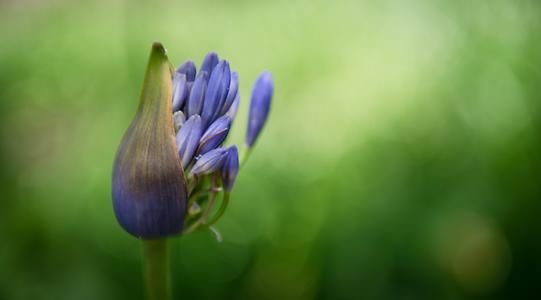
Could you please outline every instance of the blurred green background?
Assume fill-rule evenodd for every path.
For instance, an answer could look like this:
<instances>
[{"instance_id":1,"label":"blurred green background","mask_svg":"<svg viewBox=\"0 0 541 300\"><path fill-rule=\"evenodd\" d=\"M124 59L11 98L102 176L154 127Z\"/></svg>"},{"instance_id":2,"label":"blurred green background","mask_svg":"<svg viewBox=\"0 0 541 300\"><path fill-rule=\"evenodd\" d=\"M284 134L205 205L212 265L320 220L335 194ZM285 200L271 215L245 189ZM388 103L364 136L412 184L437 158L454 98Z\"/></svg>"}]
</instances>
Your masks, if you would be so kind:
<instances>
[{"instance_id":1,"label":"blurred green background","mask_svg":"<svg viewBox=\"0 0 541 300\"><path fill-rule=\"evenodd\" d=\"M207 231L173 240L171 250L175 299L540 299L541 286L541 1L329 1L132 1L2 0L0 4L0 299L144 299L140 242L121 230L112 212L110 178L113 157L121 137L134 114L151 42L163 41L175 66L191 57L198 63L210 49L228 59L241 76L241 109L233 133L233 142L243 142L250 88L258 73L266 68L274 74L275 88L271 117L249 161L238 178L230 208L217 225L225 240L218 244Z\"/></svg>"}]
</instances>

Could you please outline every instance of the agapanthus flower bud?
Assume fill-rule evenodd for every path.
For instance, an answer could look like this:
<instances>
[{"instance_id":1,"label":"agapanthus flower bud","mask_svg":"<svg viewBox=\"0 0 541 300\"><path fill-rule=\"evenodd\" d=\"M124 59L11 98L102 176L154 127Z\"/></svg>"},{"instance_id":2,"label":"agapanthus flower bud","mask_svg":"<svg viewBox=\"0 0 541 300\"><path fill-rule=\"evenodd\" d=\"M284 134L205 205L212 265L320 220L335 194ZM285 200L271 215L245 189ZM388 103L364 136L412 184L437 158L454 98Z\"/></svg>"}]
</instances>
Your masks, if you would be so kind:
<instances>
[{"instance_id":1,"label":"agapanthus flower bud","mask_svg":"<svg viewBox=\"0 0 541 300\"><path fill-rule=\"evenodd\" d=\"M228 150L224 148L218 148L210 151L206 153L199 157L190 172L194 175L204 175L212 173L220 169L221 168L228 153Z\"/></svg>"},{"instance_id":2,"label":"agapanthus flower bud","mask_svg":"<svg viewBox=\"0 0 541 300\"><path fill-rule=\"evenodd\" d=\"M231 123L231 117L224 115L213 122L205 132L201 138L199 143L199 147L198 154L203 154L207 152L220 146L227 136L228 135Z\"/></svg>"},{"instance_id":3,"label":"agapanthus flower bud","mask_svg":"<svg viewBox=\"0 0 541 300\"><path fill-rule=\"evenodd\" d=\"M201 119L199 115L193 115L186 121L180 129L176 136L176 141L178 149L178 153L180 157L182 163L182 167L185 168L187 167L192 159L199 144L200 139L202 134L202 124Z\"/></svg>"},{"instance_id":4,"label":"agapanthus flower bud","mask_svg":"<svg viewBox=\"0 0 541 300\"><path fill-rule=\"evenodd\" d=\"M240 95L238 92L231 106L227 112L226 115L227 115L233 120L235 119L240 103Z\"/></svg>"},{"instance_id":5,"label":"agapanthus flower bud","mask_svg":"<svg viewBox=\"0 0 541 300\"><path fill-rule=\"evenodd\" d=\"M231 74L231 78L228 93L227 95L221 111L221 114L225 114L230 108L238 93L239 81L238 73L236 72L232 72Z\"/></svg>"},{"instance_id":6,"label":"agapanthus flower bud","mask_svg":"<svg viewBox=\"0 0 541 300\"><path fill-rule=\"evenodd\" d=\"M178 68L176 71L176 73L180 73L185 75L188 82L189 81L194 81L196 74L196 68L194 63L192 60L188 60L185 62L180 66Z\"/></svg>"},{"instance_id":7,"label":"agapanthus flower bud","mask_svg":"<svg viewBox=\"0 0 541 300\"><path fill-rule=\"evenodd\" d=\"M236 146L226 147L222 145L227 138L232 124L238 110L240 98L238 73L231 71L228 61L219 61L217 53L211 52L207 54L198 73L193 62L189 60L184 63L172 74L163 46L157 43L153 47L145 77L138 110L119 147L113 169L113 203L116 216L123 228L133 235L147 239L161 238L181 233L185 224L184 234L200 228L210 228L222 215L226 208L239 168L238 150ZM263 73L258 79L253 89L246 143L251 148L266 120L272 95L272 81L270 73ZM216 199L222 186L225 191L222 195L221 207L212 215ZM190 198L191 213L185 208Z\"/></svg>"},{"instance_id":8,"label":"agapanthus flower bud","mask_svg":"<svg viewBox=\"0 0 541 300\"><path fill-rule=\"evenodd\" d=\"M186 120L186 118L183 112L181 111L176 111L173 115L173 119L175 131L177 133Z\"/></svg>"},{"instance_id":9,"label":"agapanthus flower bud","mask_svg":"<svg viewBox=\"0 0 541 300\"><path fill-rule=\"evenodd\" d=\"M210 74L218 63L219 59L218 55L214 52L209 52L205 57L202 63L200 70L200 72L206 72Z\"/></svg>"},{"instance_id":10,"label":"agapanthus flower bud","mask_svg":"<svg viewBox=\"0 0 541 300\"><path fill-rule=\"evenodd\" d=\"M267 119L273 92L273 84L271 72L263 72L257 79L254 85L252 93L246 138L246 144L248 147L252 147L261 131Z\"/></svg>"},{"instance_id":11,"label":"agapanthus flower bud","mask_svg":"<svg viewBox=\"0 0 541 300\"><path fill-rule=\"evenodd\" d=\"M190 93L186 107L186 112L187 116L191 116L196 114L200 114L202 107L206 89L207 89L207 80L208 74L204 71L198 75L193 84Z\"/></svg>"},{"instance_id":12,"label":"agapanthus flower bud","mask_svg":"<svg viewBox=\"0 0 541 300\"><path fill-rule=\"evenodd\" d=\"M173 137L174 133L172 117L172 86L170 66L162 45L154 42L146 72L137 112L133 120L123 137L117 152L113 168L112 185L112 195L115 214L120 225L133 236L144 238L159 238L180 233L183 227L187 198L187 192L184 174Z\"/></svg>"},{"instance_id":13,"label":"agapanthus flower bud","mask_svg":"<svg viewBox=\"0 0 541 300\"><path fill-rule=\"evenodd\" d=\"M172 110L174 111L178 111L184 103L187 93L187 86L186 75L184 74L179 73L175 73L173 79L173 89Z\"/></svg>"},{"instance_id":14,"label":"agapanthus flower bud","mask_svg":"<svg viewBox=\"0 0 541 300\"><path fill-rule=\"evenodd\" d=\"M238 173L239 167L238 149L237 149L236 145L232 145L228 150L227 156L224 161L222 168L221 176L223 184L225 191L231 191Z\"/></svg>"},{"instance_id":15,"label":"agapanthus flower bud","mask_svg":"<svg viewBox=\"0 0 541 300\"><path fill-rule=\"evenodd\" d=\"M230 71L228 61L222 60L216 66L210 75L202 109L201 116L203 122L204 128L207 128L221 110L221 105L225 99L230 81Z\"/></svg>"}]
</instances>

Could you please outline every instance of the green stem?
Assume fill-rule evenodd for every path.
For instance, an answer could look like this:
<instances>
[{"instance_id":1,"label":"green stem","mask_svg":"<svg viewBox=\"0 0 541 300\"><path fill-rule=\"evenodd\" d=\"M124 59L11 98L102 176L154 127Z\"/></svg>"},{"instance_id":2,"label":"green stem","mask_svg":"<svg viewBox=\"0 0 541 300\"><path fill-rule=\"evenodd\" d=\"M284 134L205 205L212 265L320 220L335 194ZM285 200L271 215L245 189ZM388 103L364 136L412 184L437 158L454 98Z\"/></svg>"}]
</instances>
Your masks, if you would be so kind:
<instances>
[{"instance_id":1,"label":"green stem","mask_svg":"<svg viewBox=\"0 0 541 300\"><path fill-rule=\"evenodd\" d=\"M239 163L241 169L246 162L251 153L252 148L248 148L246 145L241 151L239 159Z\"/></svg>"},{"instance_id":2,"label":"green stem","mask_svg":"<svg viewBox=\"0 0 541 300\"><path fill-rule=\"evenodd\" d=\"M162 239L152 240L143 240L144 271L148 297L149 300L169 300L171 295L170 289L169 266L169 261L167 243L167 238Z\"/></svg>"},{"instance_id":3,"label":"green stem","mask_svg":"<svg viewBox=\"0 0 541 300\"><path fill-rule=\"evenodd\" d=\"M207 223L207 227L211 226L219 220L220 218L224 213L228 205L229 201L229 197L230 193L225 191L224 190L221 207L220 208L216 215L210 220Z\"/></svg>"}]
</instances>

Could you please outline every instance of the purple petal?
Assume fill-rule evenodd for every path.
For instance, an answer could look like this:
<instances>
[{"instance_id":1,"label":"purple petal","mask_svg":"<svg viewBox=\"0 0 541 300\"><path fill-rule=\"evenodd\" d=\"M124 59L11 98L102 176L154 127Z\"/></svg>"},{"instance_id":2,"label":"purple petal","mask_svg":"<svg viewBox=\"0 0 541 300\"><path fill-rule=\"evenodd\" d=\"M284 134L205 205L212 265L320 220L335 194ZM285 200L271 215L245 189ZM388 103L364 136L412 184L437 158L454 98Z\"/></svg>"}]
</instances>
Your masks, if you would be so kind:
<instances>
[{"instance_id":1,"label":"purple petal","mask_svg":"<svg viewBox=\"0 0 541 300\"><path fill-rule=\"evenodd\" d=\"M179 73L175 73L174 75L173 82L173 86L172 111L174 112L180 110L180 109L184 103L187 94L186 75L184 74Z\"/></svg>"},{"instance_id":2,"label":"purple petal","mask_svg":"<svg viewBox=\"0 0 541 300\"><path fill-rule=\"evenodd\" d=\"M194 81L196 73L196 68L194 62L191 60L189 60L185 62L177 68L176 73L184 74L186 77L187 81Z\"/></svg>"},{"instance_id":3,"label":"purple petal","mask_svg":"<svg viewBox=\"0 0 541 300\"><path fill-rule=\"evenodd\" d=\"M208 86L206 91L201 114L202 121L205 128L216 118L220 110L220 106L225 99L229 86L230 78L229 63L223 59L214 69L209 79Z\"/></svg>"},{"instance_id":4,"label":"purple petal","mask_svg":"<svg viewBox=\"0 0 541 300\"><path fill-rule=\"evenodd\" d=\"M185 108L185 112L187 116L190 116L201 113L205 92L207 85L207 77L208 77L206 72L201 72L197 77L192 85L190 93L187 104Z\"/></svg>"},{"instance_id":5,"label":"purple petal","mask_svg":"<svg viewBox=\"0 0 541 300\"><path fill-rule=\"evenodd\" d=\"M194 155L200 140L202 132L202 128L201 119L199 115L193 115L188 119L180 129L176 136L176 142L178 150L182 165L184 169L188 166Z\"/></svg>"},{"instance_id":6,"label":"purple petal","mask_svg":"<svg viewBox=\"0 0 541 300\"><path fill-rule=\"evenodd\" d=\"M218 55L214 52L209 52L205 57L202 63L200 70L200 72L207 72L207 74L211 74L211 73L219 61Z\"/></svg>"},{"instance_id":7,"label":"purple petal","mask_svg":"<svg viewBox=\"0 0 541 300\"><path fill-rule=\"evenodd\" d=\"M200 158L199 157L190 172L195 175L203 175L213 173L221 168L228 153L227 149L223 148L218 148L210 151L204 154Z\"/></svg>"},{"instance_id":8,"label":"purple petal","mask_svg":"<svg viewBox=\"0 0 541 300\"><path fill-rule=\"evenodd\" d=\"M273 92L273 84L271 72L263 72L257 79L253 87L250 108L246 138L246 143L248 147L253 146L263 127L267 119Z\"/></svg>"},{"instance_id":9,"label":"purple petal","mask_svg":"<svg viewBox=\"0 0 541 300\"><path fill-rule=\"evenodd\" d=\"M232 72L231 74L231 78L228 93L227 95L221 111L222 115L226 113L230 108L238 94L239 80L238 73L236 72Z\"/></svg>"},{"instance_id":10,"label":"purple petal","mask_svg":"<svg viewBox=\"0 0 541 300\"><path fill-rule=\"evenodd\" d=\"M224 188L227 191L231 191L238 173L239 169L239 165L238 150L236 144L228 148L228 153L226 159L225 157L224 163L222 167L222 171L221 176Z\"/></svg>"},{"instance_id":11,"label":"purple petal","mask_svg":"<svg viewBox=\"0 0 541 300\"><path fill-rule=\"evenodd\" d=\"M235 119L239 107L240 101L240 93L237 93L233 102L226 114L228 116L233 120Z\"/></svg>"},{"instance_id":12,"label":"purple petal","mask_svg":"<svg viewBox=\"0 0 541 300\"><path fill-rule=\"evenodd\" d=\"M198 154L203 154L207 152L220 146L223 142L227 136L229 132L231 121L230 116L222 116L212 123L206 131L201 138L199 146Z\"/></svg>"}]
</instances>

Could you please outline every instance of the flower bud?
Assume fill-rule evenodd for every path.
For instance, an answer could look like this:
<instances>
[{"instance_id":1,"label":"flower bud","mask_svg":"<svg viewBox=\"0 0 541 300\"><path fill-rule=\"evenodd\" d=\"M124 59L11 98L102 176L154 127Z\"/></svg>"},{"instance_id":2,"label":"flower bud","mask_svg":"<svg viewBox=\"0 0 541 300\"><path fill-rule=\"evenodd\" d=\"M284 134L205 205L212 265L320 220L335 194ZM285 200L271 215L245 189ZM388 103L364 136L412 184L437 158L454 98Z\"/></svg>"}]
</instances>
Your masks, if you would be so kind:
<instances>
[{"instance_id":1,"label":"flower bud","mask_svg":"<svg viewBox=\"0 0 541 300\"><path fill-rule=\"evenodd\" d=\"M223 148L216 148L218 149L213 149L199 157L190 172L194 175L204 175L212 173L220 169L221 168L228 153L227 149Z\"/></svg>"},{"instance_id":2,"label":"flower bud","mask_svg":"<svg viewBox=\"0 0 541 300\"><path fill-rule=\"evenodd\" d=\"M231 78L228 93L222 108L221 113L222 115L226 113L230 108L238 93L239 81L238 73L236 72L232 72L231 74Z\"/></svg>"},{"instance_id":3,"label":"flower bud","mask_svg":"<svg viewBox=\"0 0 541 300\"><path fill-rule=\"evenodd\" d=\"M178 111L173 114L173 119L175 132L178 132L179 130L186 120L186 118L183 112L182 111Z\"/></svg>"},{"instance_id":4,"label":"flower bud","mask_svg":"<svg viewBox=\"0 0 541 300\"><path fill-rule=\"evenodd\" d=\"M240 101L240 95L238 92L233 102L226 114L228 116L233 120L235 119L239 107Z\"/></svg>"},{"instance_id":5,"label":"flower bud","mask_svg":"<svg viewBox=\"0 0 541 300\"><path fill-rule=\"evenodd\" d=\"M194 81L196 73L196 68L194 63L192 60L188 60L185 62L180 66L178 68L176 71L176 73L180 73L185 75L187 81Z\"/></svg>"},{"instance_id":6,"label":"flower bud","mask_svg":"<svg viewBox=\"0 0 541 300\"><path fill-rule=\"evenodd\" d=\"M200 140L202 132L202 126L201 119L199 115L193 115L186 121L180 129L176 136L176 141L178 149L178 154L180 157L182 163L182 167L185 168L188 166L194 155Z\"/></svg>"},{"instance_id":7,"label":"flower bud","mask_svg":"<svg viewBox=\"0 0 541 300\"><path fill-rule=\"evenodd\" d=\"M238 173L239 169L239 165L238 150L236 145L232 145L228 150L227 156L224 161L224 163L222 167L222 171L221 176L223 184L225 191L231 191Z\"/></svg>"},{"instance_id":8,"label":"flower bud","mask_svg":"<svg viewBox=\"0 0 541 300\"><path fill-rule=\"evenodd\" d=\"M222 116L212 123L201 138L199 145L198 153L203 154L221 145L227 136L230 128L231 123L231 119L227 116Z\"/></svg>"},{"instance_id":9,"label":"flower bud","mask_svg":"<svg viewBox=\"0 0 541 300\"><path fill-rule=\"evenodd\" d=\"M121 226L128 232L134 236L149 239L160 238L180 233L184 222L187 198L186 184L183 171L174 140L174 132L172 116L172 86L170 66L163 45L154 42L151 52L144 80L138 109L134 118L124 135L118 149L113 167L112 184L112 193L113 205L116 217Z\"/></svg>"},{"instance_id":10,"label":"flower bud","mask_svg":"<svg viewBox=\"0 0 541 300\"><path fill-rule=\"evenodd\" d=\"M214 52L209 52L205 57L202 63L200 70L200 72L206 72L210 75L215 67L218 63L219 59L218 55Z\"/></svg>"},{"instance_id":11,"label":"flower bud","mask_svg":"<svg viewBox=\"0 0 541 300\"><path fill-rule=\"evenodd\" d=\"M206 72L203 72L198 75L193 84L191 88L190 94L185 109L187 116L191 116L196 114L200 114L203 103L206 87L207 89L207 78L208 76Z\"/></svg>"},{"instance_id":12,"label":"flower bud","mask_svg":"<svg viewBox=\"0 0 541 300\"><path fill-rule=\"evenodd\" d=\"M172 107L172 111L174 112L179 111L184 103L187 93L188 88L187 87L186 75L184 74L179 73L175 73L173 79L173 88Z\"/></svg>"},{"instance_id":13,"label":"flower bud","mask_svg":"<svg viewBox=\"0 0 541 300\"><path fill-rule=\"evenodd\" d=\"M216 66L212 72L209 79L207 89L206 91L202 109L201 116L204 128L208 127L218 114L221 109L221 105L225 99L230 81L230 71L228 61L222 60Z\"/></svg>"},{"instance_id":14,"label":"flower bud","mask_svg":"<svg viewBox=\"0 0 541 300\"><path fill-rule=\"evenodd\" d=\"M271 72L263 72L257 79L253 87L251 100L246 138L245 142L248 147L252 147L260 133L267 119L273 92L273 84Z\"/></svg>"}]
</instances>

